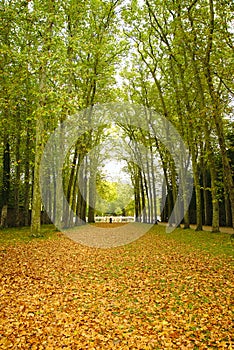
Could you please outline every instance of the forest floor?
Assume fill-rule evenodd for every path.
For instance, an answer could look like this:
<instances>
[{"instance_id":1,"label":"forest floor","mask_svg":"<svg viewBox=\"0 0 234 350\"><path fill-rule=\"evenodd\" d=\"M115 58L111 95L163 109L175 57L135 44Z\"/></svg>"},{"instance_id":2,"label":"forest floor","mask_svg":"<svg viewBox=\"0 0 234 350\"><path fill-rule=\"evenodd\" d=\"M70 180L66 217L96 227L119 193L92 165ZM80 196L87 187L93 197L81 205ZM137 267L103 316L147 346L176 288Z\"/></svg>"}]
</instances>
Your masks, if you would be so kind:
<instances>
[{"instance_id":1,"label":"forest floor","mask_svg":"<svg viewBox=\"0 0 234 350\"><path fill-rule=\"evenodd\" d=\"M234 232L234 231L232 227L220 227L219 230L220 228L220 232L224 233L228 233L233 234ZM206 231L212 231L212 226L203 226L203 230ZM190 225L191 228L194 229L196 228L196 225Z\"/></svg>"},{"instance_id":2,"label":"forest floor","mask_svg":"<svg viewBox=\"0 0 234 350\"><path fill-rule=\"evenodd\" d=\"M61 349L175 349L233 349L233 298L233 254L234 244L230 239L230 235L223 233L215 234L210 232L178 229L166 235L164 225L155 225L149 231L137 240L124 246L106 249L94 248L82 245L55 231L54 227L43 227L43 236L39 238L31 238L29 228L0 230L0 293L1 297L0 316L0 349L60 350Z\"/></svg>"}]
</instances>

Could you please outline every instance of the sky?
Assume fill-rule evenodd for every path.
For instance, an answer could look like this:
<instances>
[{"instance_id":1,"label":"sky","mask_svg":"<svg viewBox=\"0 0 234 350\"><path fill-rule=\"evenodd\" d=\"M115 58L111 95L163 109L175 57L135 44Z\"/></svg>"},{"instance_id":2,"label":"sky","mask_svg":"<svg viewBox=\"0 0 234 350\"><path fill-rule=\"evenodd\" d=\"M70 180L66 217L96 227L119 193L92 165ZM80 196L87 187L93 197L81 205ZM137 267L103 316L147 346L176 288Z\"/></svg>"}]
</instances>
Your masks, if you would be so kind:
<instances>
[{"instance_id":1,"label":"sky","mask_svg":"<svg viewBox=\"0 0 234 350\"><path fill-rule=\"evenodd\" d=\"M118 182L131 184L131 182L130 175L123 171L122 168L127 165L125 161L115 160L117 159L111 160L107 159L103 168L102 171L106 176L106 179L111 182Z\"/></svg>"}]
</instances>

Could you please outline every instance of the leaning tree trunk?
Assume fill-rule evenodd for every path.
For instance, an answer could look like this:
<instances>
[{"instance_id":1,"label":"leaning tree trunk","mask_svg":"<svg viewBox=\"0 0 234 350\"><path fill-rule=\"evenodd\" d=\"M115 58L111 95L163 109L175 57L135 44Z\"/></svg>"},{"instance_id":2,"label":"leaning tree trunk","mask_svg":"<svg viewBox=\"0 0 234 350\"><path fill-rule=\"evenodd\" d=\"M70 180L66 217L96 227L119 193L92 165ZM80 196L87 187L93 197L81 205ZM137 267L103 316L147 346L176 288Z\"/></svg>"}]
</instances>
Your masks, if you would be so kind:
<instances>
[{"instance_id":1,"label":"leaning tree trunk","mask_svg":"<svg viewBox=\"0 0 234 350\"><path fill-rule=\"evenodd\" d=\"M191 150L192 158L193 175L194 179L194 183L196 199L196 231L201 231L202 229L202 208L201 193L201 189L199 179L199 175L198 166L194 150Z\"/></svg>"},{"instance_id":2,"label":"leaning tree trunk","mask_svg":"<svg viewBox=\"0 0 234 350\"><path fill-rule=\"evenodd\" d=\"M147 194L148 202L147 207L148 213L148 220L147 218L148 223L152 223L153 221L153 201L152 188L152 184L150 176L150 169L148 160L148 156L146 160L147 172L147 183L146 183L147 189ZM146 179L144 180L146 181ZM147 184L148 183L148 186Z\"/></svg>"},{"instance_id":3,"label":"leaning tree trunk","mask_svg":"<svg viewBox=\"0 0 234 350\"><path fill-rule=\"evenodd\" d=\"M214 164L211 164L210 168L211 178L211 184L212 202L212 232L219 232L219 204L217 191L216 178L216 172L214 166Z\"/></svg>"},{"instance_id":4,"label":"leaning tree trunk","mask_svg":"<svg viewBox=\"0 0 234 350\"><path fill-rule=\"evenodd\" d=\"M162 222L166 222L166 216L167 218L166 211L166 207L165 209L166 203L166 183L165 178L163 178L162 187L162 193L160 212L161 210L161 220Z\"/></svg>"}]
</instances>

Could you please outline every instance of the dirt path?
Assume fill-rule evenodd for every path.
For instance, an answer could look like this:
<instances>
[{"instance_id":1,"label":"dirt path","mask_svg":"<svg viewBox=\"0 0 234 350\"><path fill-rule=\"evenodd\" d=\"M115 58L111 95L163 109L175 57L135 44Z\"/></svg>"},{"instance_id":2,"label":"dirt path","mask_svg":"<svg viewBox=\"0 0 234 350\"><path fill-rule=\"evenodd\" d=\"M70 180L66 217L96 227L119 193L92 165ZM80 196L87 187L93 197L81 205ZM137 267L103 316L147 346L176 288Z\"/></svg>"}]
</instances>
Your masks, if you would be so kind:
<instances>
[{"instance_id":1,"label":"dirt path","mask_svg":"<svg viewBox=\"0 0 234 350\"><path fill-rule=\"evenodd\" d=\"M86 225L74 228L65 232L68 237L74 241L79 243L90 247L103 248L111 248L125 245L132 242L136 240L150 230L150 228L153 226L148 224L130 223L125 224L117 223L111 223L113 224L105 223L97 223L99 224Z\"/></svg>"}]
</instances>

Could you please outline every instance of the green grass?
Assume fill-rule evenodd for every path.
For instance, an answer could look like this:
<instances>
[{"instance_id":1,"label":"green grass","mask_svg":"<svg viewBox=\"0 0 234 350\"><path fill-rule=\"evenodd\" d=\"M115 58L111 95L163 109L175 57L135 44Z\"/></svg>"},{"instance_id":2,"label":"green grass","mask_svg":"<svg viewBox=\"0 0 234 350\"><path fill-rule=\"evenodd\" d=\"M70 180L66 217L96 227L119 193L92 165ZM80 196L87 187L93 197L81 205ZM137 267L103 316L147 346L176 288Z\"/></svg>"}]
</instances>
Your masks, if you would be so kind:
<instances>
[{"instance_id":1,"label":"green grass","mask_svg":"<svg viewBox=\"0 0 234 350\"><path fill-rule=\"evenodd\" d=\"M58 236L57 236L55 227L52 225L42 225L41 230L41 234L39 237L35 237L31 235L30 227L7 228L3 229L0 230L0 244L11 244L18 243L22 242L27 243L33 240L41 240L54 239L58 239Z\"/></svg>"},{"instance_id":2,"label":"green grass","mask_svg":"<svg viewBox=\"0 0 234 350\"><path fill-rule=\"evenodd\" d=\"M151 232L159 235L169 241L173 240L180 244L185 248L189 250L193 249L203 251L212 255L224 255L228 257L234 257L234 242L230 238L230 234L226 233L214 233L207 231L196 231L192 229L186 229L178 228L173 231L174 232L168 233L165 232L165 227L159 225L155 225L150 231Z\"/></svg>"}]
</instances>

